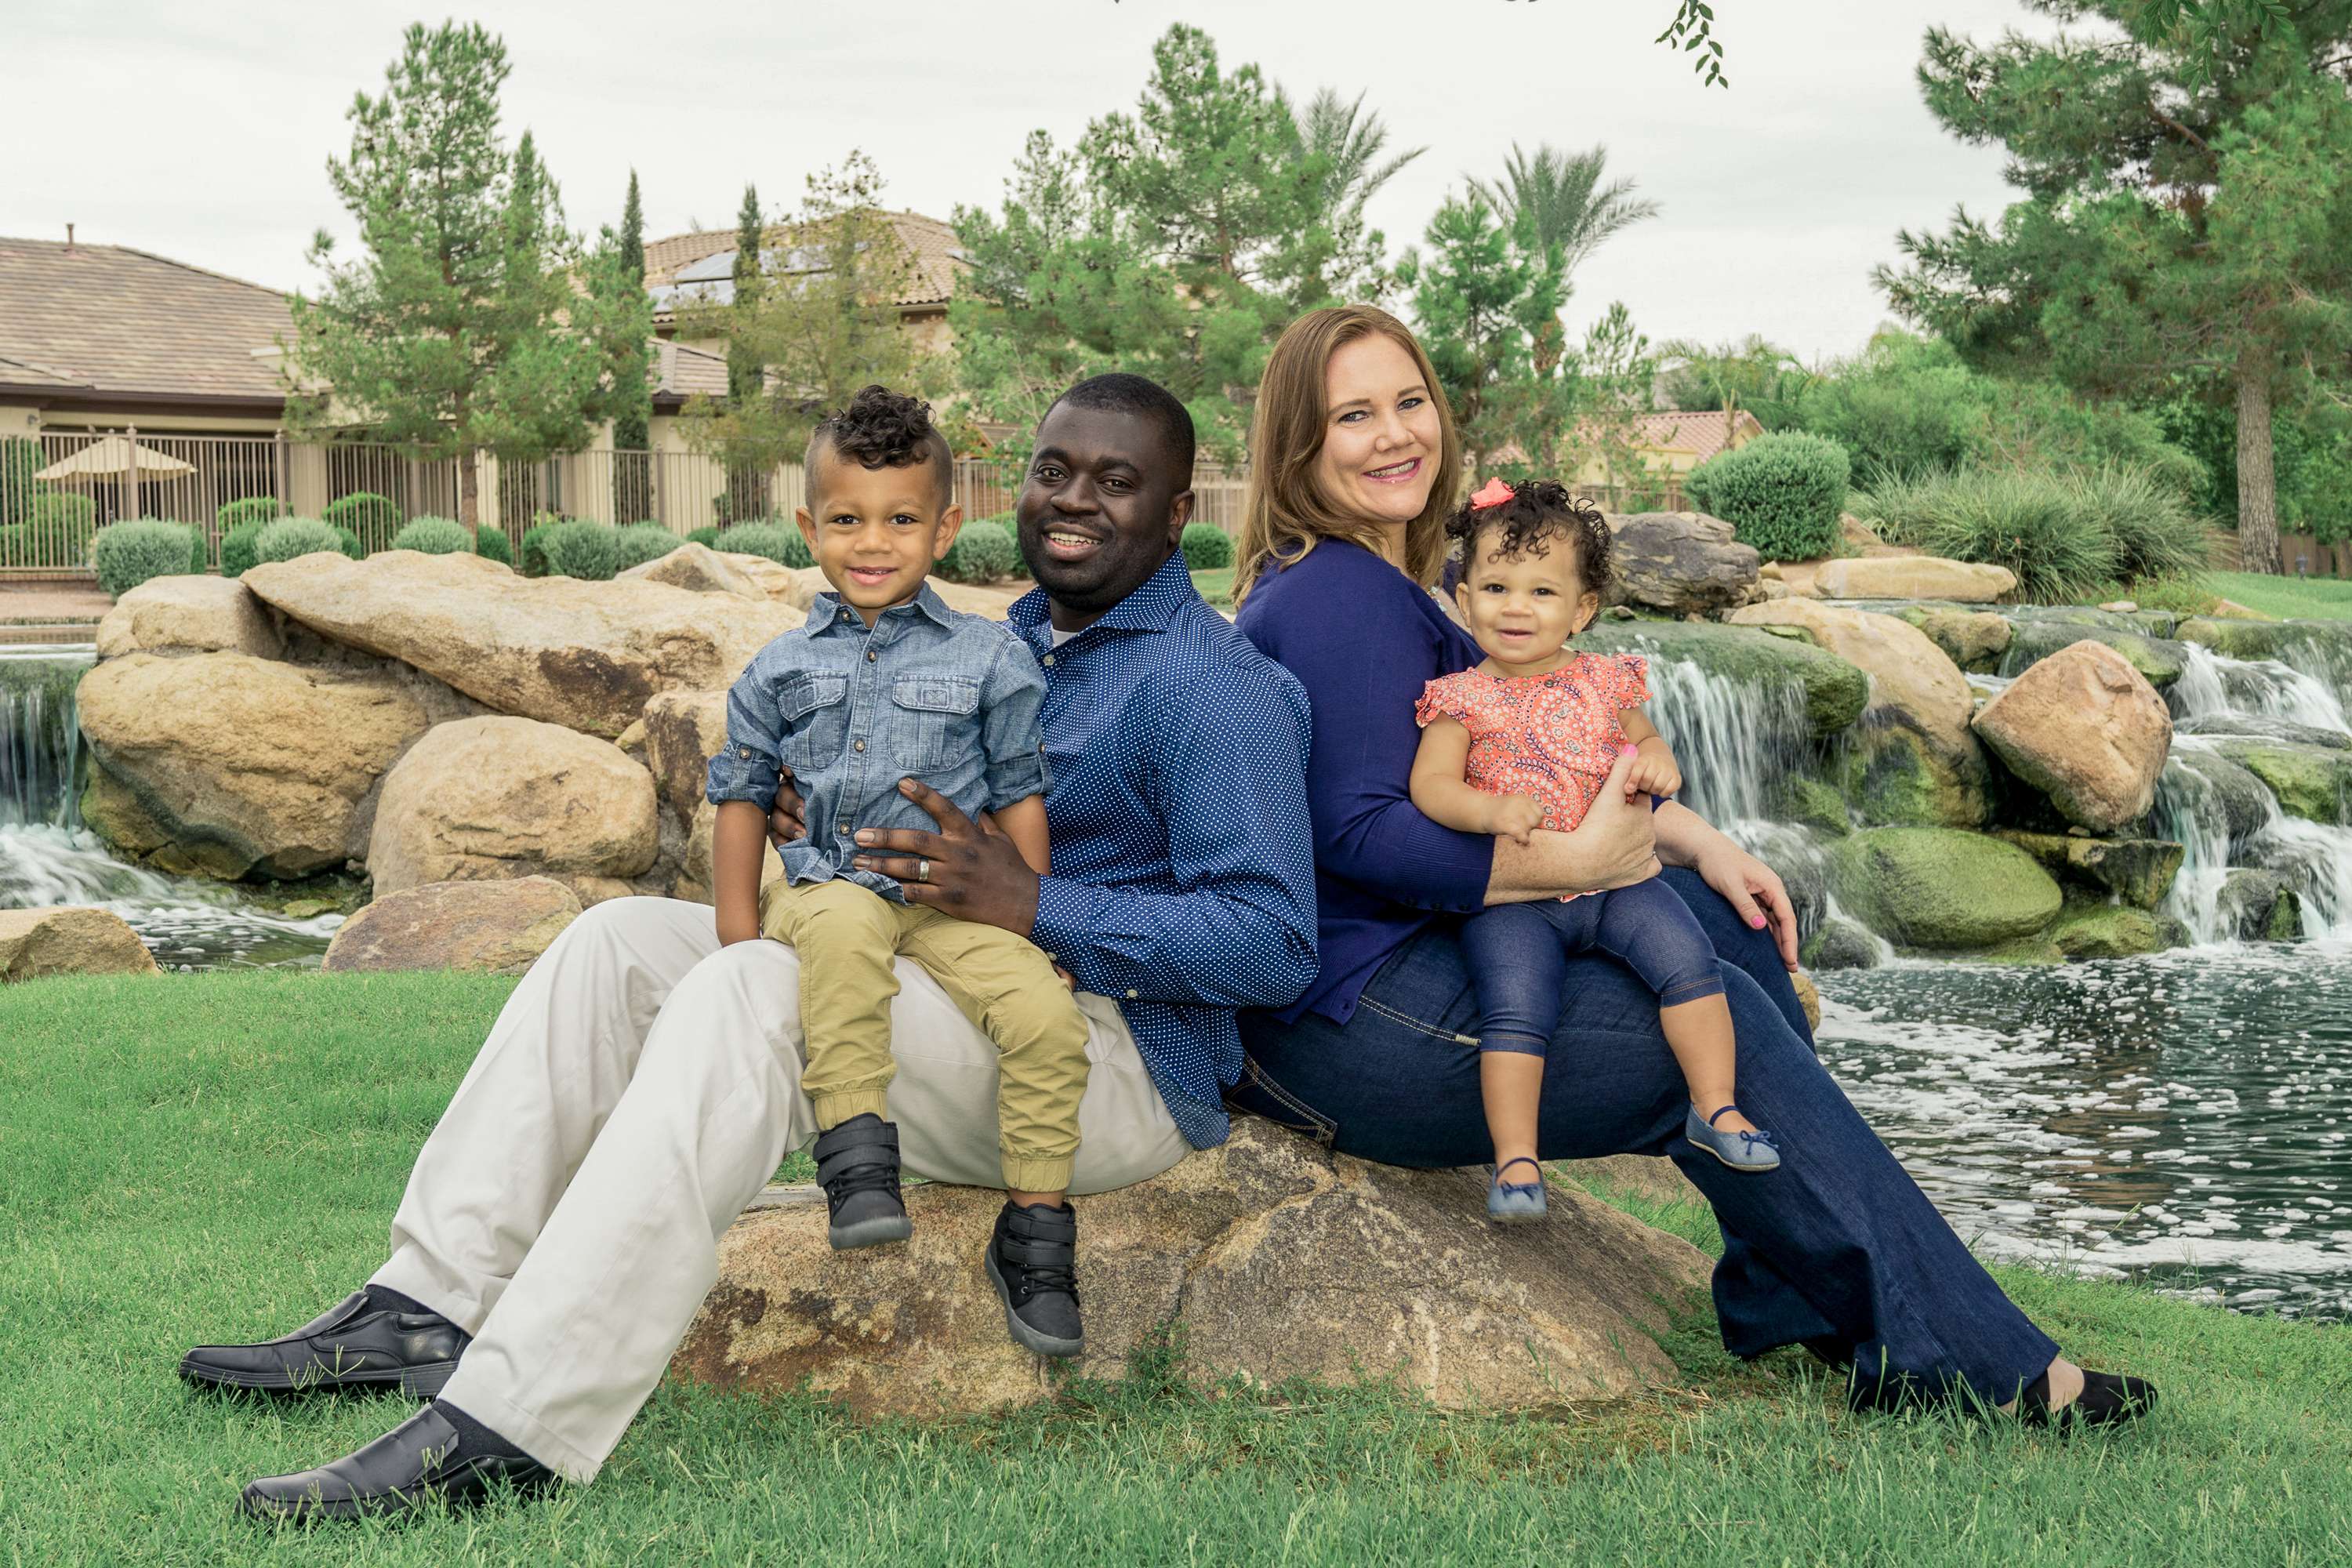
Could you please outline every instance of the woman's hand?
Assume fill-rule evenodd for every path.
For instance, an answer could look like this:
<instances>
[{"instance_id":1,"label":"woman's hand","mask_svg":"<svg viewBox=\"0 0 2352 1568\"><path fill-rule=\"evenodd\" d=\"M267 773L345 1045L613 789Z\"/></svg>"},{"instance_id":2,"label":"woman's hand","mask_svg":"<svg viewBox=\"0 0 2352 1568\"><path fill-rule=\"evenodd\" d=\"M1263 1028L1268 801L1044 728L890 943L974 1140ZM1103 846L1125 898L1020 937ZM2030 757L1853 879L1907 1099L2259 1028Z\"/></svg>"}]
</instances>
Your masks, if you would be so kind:
<instances>
[{"instance_id":1,"label":"woman's hand","mask_svg":"<svg viewBox=\"0 0 2352 1568\"><path fill-rule=\"evenodd\" d=\"M1796 918L1782 880L1770 868L1719 834L1717 841L1701 850L1693 866L1704 880L1730 903L1738 917L1754 930L1769 926L1785 967L1793 972L1799 968Z\"/></svg>"},{"instance_id":2,"label":"woman's hand","mask_svg":"<svg viewBox=\"0 0 2352 1568\"><path fill-rule=\"evenodd\" d=\"M1633 884L1656 875L1660 868L1649 796L1627 792L1626 782L1633 759L1630 747L1612 765L1611 773L1581 824L1566 837L1573 842L1583 886L1562 891L1596 891Z\"/></svg>"}]
</instances>

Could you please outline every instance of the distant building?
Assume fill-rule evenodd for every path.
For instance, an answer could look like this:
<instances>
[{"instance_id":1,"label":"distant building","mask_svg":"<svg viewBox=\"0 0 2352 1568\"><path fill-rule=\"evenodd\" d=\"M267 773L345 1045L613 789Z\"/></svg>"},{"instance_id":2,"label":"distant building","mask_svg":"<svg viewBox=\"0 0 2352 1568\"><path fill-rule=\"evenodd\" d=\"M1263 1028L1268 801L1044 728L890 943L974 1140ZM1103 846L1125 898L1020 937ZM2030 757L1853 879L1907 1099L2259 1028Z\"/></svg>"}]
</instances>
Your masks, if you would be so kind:
<instances>
[{"instance_id":1,"label":"distant building","mask_svg":"<svg viewBox=\"0 0 2352 1568\"><path fill-rule=\"evenodd\" d=\"M677 308L681 302L723 304L731 300L738 241L735 228L696 231L646 242L646 284L656 303L656 335L675 340L678 332ZM951 226L940 220L908 211L885 214L912 261L911 286L894 301L903 325L927 350L944 351L951 345L946 310L958 277L967 265ZM771 274L806 270L807 250L791 226L772 226L763 237L761 261ZM724 357L725 342L715 339L695 339L688 346Z\"/></svg>"},{"instance_id":2,"label":"distant building","mask_svg":"<svg viewBox=\"0 0 2352 1568\"><path fill-rule=\"evenodd\" d=\"M1720 409L1705 411L1661 411L1633 416L1631 444L1653 479L1663 479L1678 490L1681 479L1700 464L1725 450L1736 449L1766 432L1752 415L1741 409L1728 418ZM1574 487L1595 490L1624 483L1628 476L1612 474L1602 454L1589 455L1575 475Z\"/></svg>"}]
</instances>

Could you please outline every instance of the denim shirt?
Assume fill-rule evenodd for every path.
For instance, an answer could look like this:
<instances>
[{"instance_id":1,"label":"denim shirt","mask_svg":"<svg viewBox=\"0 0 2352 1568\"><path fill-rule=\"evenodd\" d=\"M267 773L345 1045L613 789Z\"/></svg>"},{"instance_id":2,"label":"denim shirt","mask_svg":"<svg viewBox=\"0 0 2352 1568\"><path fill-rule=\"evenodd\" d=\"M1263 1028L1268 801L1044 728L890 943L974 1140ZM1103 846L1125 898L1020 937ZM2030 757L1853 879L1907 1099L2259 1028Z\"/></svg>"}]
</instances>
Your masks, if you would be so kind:
<instances>
[{"instance_id":1,"label":"denim shirt","mask_svg":"<svg viewBox=\"0 0 2352 1568\"><path fill-rule=\"evenodd\" d=\"M896 879L851 866L860 828L936 830L932 818L898 791L900 779L911 777L934 788L970 816L1044 794L1048 783L1039 717L1046 683L1029 647L1003 625L949 609L927 584L913 602L884 610L869 630L860 615L828 594L816 596L805 625L773 640L758 653L729 693L726 748L709 763L706 793L710 803L745 801L769 811L778 791L780 768L789 768L803 802L806 834L780 850L786 875L794 883L845 878L898 902L905 900Z\"/></svg>"}]
</instances>

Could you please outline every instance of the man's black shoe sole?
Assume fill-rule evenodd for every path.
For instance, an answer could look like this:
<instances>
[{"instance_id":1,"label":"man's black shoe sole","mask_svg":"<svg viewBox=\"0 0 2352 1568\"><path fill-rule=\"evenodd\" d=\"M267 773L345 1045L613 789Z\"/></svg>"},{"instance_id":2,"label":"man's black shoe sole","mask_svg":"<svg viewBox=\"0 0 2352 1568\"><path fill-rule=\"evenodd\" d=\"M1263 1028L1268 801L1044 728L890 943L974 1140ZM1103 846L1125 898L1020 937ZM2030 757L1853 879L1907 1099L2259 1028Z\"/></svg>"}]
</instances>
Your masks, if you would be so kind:
<instances>
[{"instance_id":1,"label":"man's black shoe sole","mask_svg":"<svg viewBox=\"0 0 2352 1568\"><path fill-rule=\"evenodd\" d=\"M476 1483L456 1492L430 1487L418 1496L392 1491L364 1503L350 1500L302 1499L289 1507L257 1500L250 1487L241 1492L236 1511L246 1518L306 1526L324 1522L349 1522L370 1517L398 1519L428 1507L437 1498L453 1508L476 1506L488 1500L496 1483ZM560 1482L552 1471L541 1470L530 1478L508 1480L518 1496L529 1498L552 1491Z\"/></svg>"},{"instance_id":2,"label":"man's black shoe sole","mask_svg":"<svg viewBox=\"0 0 2352 1568\"><path fill-rule=\"evenodd\" d=\"M1041 1333L1024 1324L1013 1310L1008 1286L999 1268L992 1246L984 1256L985 1271L1003 1307L1011 1337L1024 1348L1041 1357L1066 1358L1079 1355L1084 1348L1083 1336L1073 1339L1061 1339Z\"/></svg>"},{"instance_id":3,"label":"man's black shoe sole","mask_svg":"<svg viewBox=\"0 0 2352 1568\"><path fill-rule=\"evenodd\" d=\"M178 1373L186 1382L206 1387L296 1394L345 1391L397 1391L404 1396L421 1400L436 1397L457 1371L456 1360L405 1368L302 1377L288 1373L241 1372L209 1366L188 1356L178 1365Z\"/></svg>"}]
</instances>

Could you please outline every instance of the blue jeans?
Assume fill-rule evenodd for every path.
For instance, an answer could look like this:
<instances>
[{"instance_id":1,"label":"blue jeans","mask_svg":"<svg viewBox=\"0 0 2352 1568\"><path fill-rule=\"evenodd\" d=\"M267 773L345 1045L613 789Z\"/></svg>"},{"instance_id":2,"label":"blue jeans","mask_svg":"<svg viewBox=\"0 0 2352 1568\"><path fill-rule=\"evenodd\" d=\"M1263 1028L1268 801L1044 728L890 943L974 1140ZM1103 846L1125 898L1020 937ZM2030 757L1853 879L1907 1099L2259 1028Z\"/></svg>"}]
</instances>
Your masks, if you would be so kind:
<instances>
[{"instance_id":1,"label":"blue jeans","mask_svg":"<svg viewBox=\"0 0 2352 1568\"><path fill-rule=\"evenodd\" d=\"M1817 1061L1801 1007L1768 934L1748 930L1693 871L1669 868L1660 879L1687 903L1717 950L1736 1035L1742 1109L1784 1138L1782 1166L1765 1174L1734 1173L1683 1140L1686 1087L1664 1038L1652 990L1611 958L1588 952L1566 960L1562 1021L1547 1048L1538 1144L1545 1159L1591 1158L1625 1152L1670 1155L1712 1205L1726 1242L1712 1289L1726 1348L1742 1357L1795 1342L1853 1368L1848 1396L1856 1408L1885 1408L1964 1391L1994 1405L2014 1398L2057 1355L2057 1346L2009 1301ZM1345 1026L1314 1015L1288 1026L1262 1012L1239 1016L1248 1058L1234 1104L1376 1163L1428 1168L1480 1164L1492 1152L1480 1098L1475 992L1455 931L1439 924L1421 931L1378 971Z\"/></svg>"},{"instance_id":2,"label":"blue jeans","mask_svg":"<svg viewBox=\"0 0 2352 1568\"><path fill-rule=\"evenodd\" d=\"M1724 994L1725 987L1715 947L1688 905L1659 877L1645 881L1564 901L1555 900L1496 906L1463 922L1458 937L1480 1006L1479 1040L1482 1050L1542 1055L1559 1025L1569 955L1597 951L1616 959L1645 984L1664 1008Z\"/></svg>"}]
</instances>

